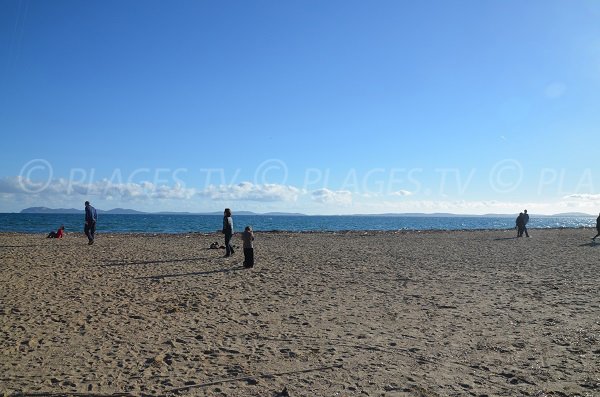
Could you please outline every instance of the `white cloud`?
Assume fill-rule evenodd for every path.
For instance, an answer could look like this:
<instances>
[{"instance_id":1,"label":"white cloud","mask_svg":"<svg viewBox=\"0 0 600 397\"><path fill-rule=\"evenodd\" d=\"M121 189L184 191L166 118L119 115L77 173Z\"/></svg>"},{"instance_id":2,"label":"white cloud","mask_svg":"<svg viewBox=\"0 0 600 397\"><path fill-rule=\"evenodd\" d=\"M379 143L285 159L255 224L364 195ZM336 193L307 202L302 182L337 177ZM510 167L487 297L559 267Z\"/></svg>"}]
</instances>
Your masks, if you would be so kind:
<instances>
[{"instance_id":1,"label":"white cloud","mask_svg":"<svg viewBox=\"0 0 600 397\"><path fill-rule=\"evenodd\" d=\"M348 205L352 203L352 192L344 190L334 191L324 188L312 192L311 197L314 201L319 203L326 204L333 204Z\"/></svg>"},{"instance_id":2,"label":"white cloud","mask_svg":"<svg viewBox=\"0 0 600 397\"><path fill-rule=\"evenodd\" d=\"M7 193L34 196L42 198L62 196L71 197L75 196L104 198L114 200L121 200L128 201L140 199L190 199L196 194L196 190L186 188L178 184L173 186L163 185L157 185L149 182L133 183L114 183L105 179L100 181L89 183L74 182L63 179L58 179L43 183L35 182L20 177L0 178L0 193Z\"/></svg>"},{"instance_id":3,"label":"white cloud","mask_svg":"<svg viewBox=\"0 0 600 397\"><path fill-rule=\"evenodd\" d=\"M46 200L55 199L93 198L101 200L109 200L113 202L124 201L177 200L188 200L199 197L217 201L225 200L271 202L294 202L303 191L293 186L270 184L259 185L246 182L233 185L210 186L203 190L185 187L179 184L171 185L160 185L149 182L131 183L115 183L106 179L91 183L74 182L63 179L55 179L45 183L35 182L19 177L0 178L0 194L7 194Z\"/></svg>"},{"instance_id":4,"label":"white cloud","mask_svg":"<svg viewBox=\"0 0 600 397\"><path fill-rule=\"evenodd\" d=\"M8 194L15 193L24 193L23 189L20 183L20 177L12 178L5 177L0 179L0 193Z\"/></svg>"},{"instance_id":5,"label":"white cloud","mask_svg":"<svg viewBox=\"0 0 600 397\"><path fill-rule=\"evenodd\" d=\"M205 190L198 192L198 196L210 198L212 200L231 200L242 201L240 200L269 202L282 201L296 201L302 190L292 186L273 184L266 184L260 185L247 182L243 182L235 185L230 185L210 186Z\"/></svg>"},{"instance_id":6,"label":"white cloud","mask_svg":"<svg viewBox=\"0 0 600 397\"><path fill-rule=\"evenodd\" d=\"M408 201L381 201L361 203L353 209L354 213L409 213L414 212L431 213L444 212L458 214L482 214L495 213L508 214L517 213L526 208L532 213L553 213L553 210L549 208L547 204L538 203L512 202L489 201L445 200L423 200L419 201L412 200Z\"/></svg>"}]
</instances>

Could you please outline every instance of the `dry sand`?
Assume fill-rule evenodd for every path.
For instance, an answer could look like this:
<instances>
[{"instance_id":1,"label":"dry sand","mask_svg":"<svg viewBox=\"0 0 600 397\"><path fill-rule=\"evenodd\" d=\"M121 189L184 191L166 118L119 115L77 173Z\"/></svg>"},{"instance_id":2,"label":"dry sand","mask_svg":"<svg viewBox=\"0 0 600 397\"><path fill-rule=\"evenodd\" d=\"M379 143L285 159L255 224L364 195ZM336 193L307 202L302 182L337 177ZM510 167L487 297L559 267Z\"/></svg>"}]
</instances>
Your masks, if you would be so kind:
<instances>
[{"instance_id":1,"label":"dry sand","mask_svg":"<svg viewBox=\"0 0 600 397\"><path fill-rule=\"evenodd\" d=\"M21 393L168 395L177 391L182 395L231 396L281 396L284 389L293 396L600 396L600 245L591 244L592 230L530 230L532 238L514 239L514 231L417 232L397 233L256 233L256 268L243 270L241 248L231 259L222 258L223 250L206 249L221 235L99 235L96 244L88 247L82 234L72 234L61 240L47 240L42 235L0 234L0 390L8 395Z\"/></svg>"}]
</instances>

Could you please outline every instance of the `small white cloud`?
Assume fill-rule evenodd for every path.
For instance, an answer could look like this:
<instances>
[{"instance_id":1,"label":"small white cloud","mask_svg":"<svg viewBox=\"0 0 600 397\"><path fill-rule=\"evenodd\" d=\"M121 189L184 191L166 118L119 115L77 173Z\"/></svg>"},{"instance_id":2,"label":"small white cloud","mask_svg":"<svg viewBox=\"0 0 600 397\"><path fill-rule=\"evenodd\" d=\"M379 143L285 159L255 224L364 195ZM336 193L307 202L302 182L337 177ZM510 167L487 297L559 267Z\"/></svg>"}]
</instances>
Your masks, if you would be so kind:
<instances>
[{"instance_id":1,"label":"small white cloud","mask_svg":"<svg viewBox=\"0 0 600 397\"><path fill-rule=\"evenodd\" d=\"M177 185L171 186L164 185L156 187L153 197L161 199L179 199L183 200L192 198L196 193L196 189L188 189L179 184L175 184Z\"/></svg>"},{"instance_id":2,"label":"small white cloud","mask_svg":"<svg viewBox=\"0 0 600 397\"><path fill-rule=\"evenodd\" d=\"M391 196L404 197L412 195L413 193L409 191L405 190L401 190L394 192L390 193Z\"/></svg>"},{"instance_id":3,"label":"small white cloud","mask_svg":"<svg viewBox=\"0 0 600 397\"><path fill-rule=\"evenodd\" d=\"M564 84L559 82L555 82L550 84L546 86L545 91L545 96L550 99L556 99L561 97L565 94L567 90L567 86Z\"/></svg>"},{"instance_id":4,"label":"small white cloud","mask_svg":"<svg viewBox=\"0 0 600 397\"><path fill-rule=\"evenodd\" d=\"M374 199L378 198L382 196L382 194L374 192L363 192L365 193L360 193L359 196L366 199Z\"/></svg>"},{"instance_id":5,"label":"small white cloud","mask_svg":"<svg viewBox=\"0 0 600 397\"><path fill-rule=\"evenodd\" d=\"M580 201L595 202L599 202L600 200L600 194L573 194L562 197L565 199L568 199Z\"/></svg>"},{"instance_id":6,"label":"small white cloud","mask_svg":"<svg viewBox=\"0 0 600 397\"><path fill-rule=\"evenodd\" d=\"M326 204L333 204L348 205L352 203L352 192L343 190L338 191L334 191L324 188L312 192L311 197L314 201L319 203Z\"/></svg>"}]
</instances>

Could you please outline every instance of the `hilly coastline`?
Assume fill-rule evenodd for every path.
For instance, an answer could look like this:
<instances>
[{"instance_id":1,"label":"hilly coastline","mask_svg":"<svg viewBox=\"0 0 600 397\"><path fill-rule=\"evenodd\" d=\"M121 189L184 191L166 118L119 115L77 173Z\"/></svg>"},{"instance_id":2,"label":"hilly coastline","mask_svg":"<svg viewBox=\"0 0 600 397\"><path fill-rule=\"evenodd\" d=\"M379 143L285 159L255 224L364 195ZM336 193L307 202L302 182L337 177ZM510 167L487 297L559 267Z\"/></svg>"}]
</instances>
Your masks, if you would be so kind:
<instances>
[{"instance_id":1,"label":"hilly coastline","mask_svg":"<svg viewBox=\"0 0 600 397\"><path fill-rule=\"evenodd\" d=\"M373 216L398 217L398 216L407 217L514 217L514 214L495 214L471 215L447 213L383 213L379 214L354 214L350 216L362 216L366 217ZM104 214L127 215L222 215L222 211L192 213L194 212L146 212L123 208L116 208L108 210L97 209L97 213ZM59 208L55 209L46 207L28 207L19 212L23 214L84 214L84 209L66 208ZM236 215L261 216L310 216L302 213L273 212L261 213L257 213L250 211L236 211ZM596 215L577 212L572 212L568 213L561 213L550 215L545 215L535 214L535 216L542 217L592 217Z\"/></svg>"},{"instance_id":2,"label":"hilly coastline","mask_svg":"<svg viewBox=\"0 0 600 397\"><path fill-rule=\"evenodd\" d=\"M116 208L108 210L96 209L99 214L131 215L222 215L222 211L196 213L190 212L146 212L122 208ZM29 207L20 211L21 214L83 214L85 210L81 209L81 210L73 208L60 208L56 209L45 207ZM259 215L266 216L306 216L305 214L297 213L274 212L262 213L257 213L249 211L237 211L235 215L251 215L255 216Z\"/></svg>"}]
</instances>

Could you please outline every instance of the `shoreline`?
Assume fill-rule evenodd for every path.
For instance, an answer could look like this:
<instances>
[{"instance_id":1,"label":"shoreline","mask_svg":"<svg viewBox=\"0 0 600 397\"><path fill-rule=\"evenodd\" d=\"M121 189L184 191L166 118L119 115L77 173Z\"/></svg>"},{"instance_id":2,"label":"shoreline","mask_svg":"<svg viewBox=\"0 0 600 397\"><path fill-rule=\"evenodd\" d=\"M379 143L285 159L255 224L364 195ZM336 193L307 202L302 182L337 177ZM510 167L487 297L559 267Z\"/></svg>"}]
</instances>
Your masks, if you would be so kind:
<instances>
[{"instance_id":1,"label":"shoreline","mask_svg":"<svg viewBox=\"0 0 600 397\"><path fill-rule=\"evenodd\" d=\"M328 235L333 234L362 234L367 233L376 235L395 234L408 234L415 233L430 234L441 233L464 232L509 232L517 230L514 228L491 228L473 229L469 228L459 229L397 229L393 230L363 229L331 230L254 230L255 233L264 234L324 234ZM95 235L100 236L118 235L116 236L149 236L153 237L158 236L203 236L222 235L221 231L207 232L198 232L194 231L188 232L133 232L107 231L97 230ZM596 227L584 226L576 227L537 227L527 228L527 230L542 231L573 230L596 230ZM46 236L49 232L24 232L0 231L0 236L5 235L35 235ZM83 227L81 232L71 231L67 231L67 236L78 235L83 235ZM243 230L234 232L234 234L241 234Z\"/></svg>"}]
</instances>

